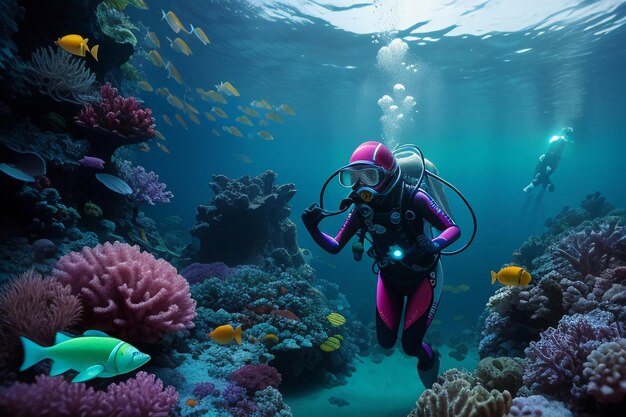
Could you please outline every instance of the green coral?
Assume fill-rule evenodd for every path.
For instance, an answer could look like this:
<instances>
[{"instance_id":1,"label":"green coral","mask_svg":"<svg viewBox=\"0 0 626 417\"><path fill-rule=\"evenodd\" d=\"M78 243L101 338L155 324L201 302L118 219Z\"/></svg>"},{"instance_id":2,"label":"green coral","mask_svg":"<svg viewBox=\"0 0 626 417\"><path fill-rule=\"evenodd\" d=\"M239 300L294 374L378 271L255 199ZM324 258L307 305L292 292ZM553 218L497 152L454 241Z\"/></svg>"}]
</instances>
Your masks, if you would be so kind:
<instances>
[{"instance_id":1,"label":"green coral","mask_svg":"<svg viewBox=\"0 0 626 417\"><path fill-rule=\"evenodd\" d=\"M130 43L135 47L138 41L132 32L133 30L137 31L139 29L131 23L128 17L121 12L119 8L108 5L107 3L101 3L96 10L97 21L102 31L108 36L118 43Z\"/></svg>"},{"instance_id":2,"label":"green coral","mask_svg":"<svg viewBox=\"0 0 626 417\"><path fill-rule=\"evenodd\" d=\"M122 64L120 68L123 74L125 80L132 82L137 82L142 79L141 75L139 71L135 66L128 62Z\"/></svg>"}]
</instances>

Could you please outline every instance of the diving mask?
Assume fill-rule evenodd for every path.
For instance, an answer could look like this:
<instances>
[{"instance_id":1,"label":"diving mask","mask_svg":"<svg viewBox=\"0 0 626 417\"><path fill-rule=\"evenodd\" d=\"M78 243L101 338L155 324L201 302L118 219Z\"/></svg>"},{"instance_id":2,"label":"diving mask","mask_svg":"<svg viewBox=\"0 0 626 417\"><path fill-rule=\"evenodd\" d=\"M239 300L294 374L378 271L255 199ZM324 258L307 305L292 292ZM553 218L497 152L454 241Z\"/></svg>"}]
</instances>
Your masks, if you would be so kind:
<instances>
[{"instance_id":1,"label":"diving mask","mask_svg":"<svg viewBox=\"0 0 626 417\"><path fill-rule=\"evenodd\" d=\"M373 187L379 185L385 177L387 173L379 168L368 166L362 167L355 166L351 167L346 167L339 172L339 181L341 185L348 188L352 188L358 183L367 186Z\"/></svg>"}]
</instances>

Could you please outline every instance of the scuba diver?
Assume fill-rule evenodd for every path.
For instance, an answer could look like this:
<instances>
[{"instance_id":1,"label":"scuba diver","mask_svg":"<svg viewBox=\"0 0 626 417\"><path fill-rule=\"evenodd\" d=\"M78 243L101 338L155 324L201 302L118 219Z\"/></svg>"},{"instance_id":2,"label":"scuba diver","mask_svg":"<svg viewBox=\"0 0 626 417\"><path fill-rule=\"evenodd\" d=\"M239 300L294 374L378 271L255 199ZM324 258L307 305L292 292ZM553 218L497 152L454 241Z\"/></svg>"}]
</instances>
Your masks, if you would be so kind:
<instances>
[{"instance_id":1,"label":"scuba diver","mask_svg":"<svg viewBox=\"0 0 626 417\"><path fill-rule=\"evenodd\" d=\"M555 172L566 144L573 142L571 138L573 130L570 126L561 130L560 134L551 137L548 149L545 153L541 155L535 169L534 173L535 175L533 179L523 190L526 193L530 193L537 186L541 185L550 192L554 191L555 187L549 177Z\"/></svg>"},{"instance_id":2,"label":"scuba diver","mask_svg":"<svg viewBox=\"0 0 626 417\"><path fill-rule=\"evenodd\" d=\"M368 141L357 147L350 159L350 163L337 171L326 181L320 195L320 204L314 203L303 212L302 220L315 242L329 253L336 254L341 251L354 235L360 240L352 245L355 260L360 261L364 252L363 243L368 234L371 246L366 253L375 259L372 269L378 276L376 303L376 325L378 342L383 348L390 349L396 343L404 302L407 297L402 338L402 346L405 354L418 357L417 369L419 377L426 388L430 388L437 378L441 355L422 340L435 315L443 287L443 276L440 258L441 251L460 238L460 229L442 206L449 206L440 186L435 188L429 177L433 176L456 191L470 207L467 202L455 188L435 174L437 169L420 154L419 165L420 174L417 183L410 182L397 155L380 142ZM329 212L323 208L323 197L326 186L338 174L341 185L352 189L349 197L343 200L339 212ZM354 205L338 234L332 237L320 231L319 225L323 218L346 211ZM425 221L442 232L433 239L430 236L430 228ZM439 195L440 205L423 188L431 189L434 195ZM475 234L475 228L469 243L463 248L448 254L457 253L469 246Z\"/></svg>"}]
</instances>

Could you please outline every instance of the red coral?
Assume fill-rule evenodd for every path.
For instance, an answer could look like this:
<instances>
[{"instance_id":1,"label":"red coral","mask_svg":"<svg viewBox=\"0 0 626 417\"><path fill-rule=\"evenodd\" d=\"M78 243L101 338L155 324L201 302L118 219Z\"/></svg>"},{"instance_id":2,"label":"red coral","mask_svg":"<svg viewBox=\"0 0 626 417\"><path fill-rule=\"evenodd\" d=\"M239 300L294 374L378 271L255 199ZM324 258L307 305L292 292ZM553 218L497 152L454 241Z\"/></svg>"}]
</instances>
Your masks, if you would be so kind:
<instances>
[{"instance_id":1,"label":"red coral","mask_svg":"<svg viewBox=\"0 0 626 417\"><path fill-rule=\"evenodd\" d=\"M245 365L234 372L229 379L246 389L248 395L252 396L258 391L262 390L270 386L276 388L281 384L282 378L279 372L273 367L266 365Z\"/></svg>"},{"instance_id":2,"label":"red coral","mask_svg":"<svg viewBox=\"0 0 626 417\"><path fill-rule=\"evenodd\" d=\"M69 253L59 260L53 274L59 281L70 285L74 294L80 294L86 311L84 325L108 332L126 341L154 342L165 332L173 332L194 326L192 320L196 314L195 309L196 303L190 295L188 282L166 261L161 259L157 260L150 253L140 251L139 247L117 242L113 244L107 243L91 248L86 246L82 251Z\"/></svg>"},{"instance_id":3,"label":"red coral","mask_svg":"<svg viewBox=\"0 0 626 417\"><path fill-rule=\"evenodd\" d=\"M129 137L139 137L147 139L155 136L155 120L152 116L152 110L149 108L144 108L138 100L131 96L127 98L120 96L119 91L108 83L101 87L100 95L102 100L95 104L86 104L81 111L75 118L75 122L82 126L107 130L119 135Z\"/></svg>"}]
</instances>

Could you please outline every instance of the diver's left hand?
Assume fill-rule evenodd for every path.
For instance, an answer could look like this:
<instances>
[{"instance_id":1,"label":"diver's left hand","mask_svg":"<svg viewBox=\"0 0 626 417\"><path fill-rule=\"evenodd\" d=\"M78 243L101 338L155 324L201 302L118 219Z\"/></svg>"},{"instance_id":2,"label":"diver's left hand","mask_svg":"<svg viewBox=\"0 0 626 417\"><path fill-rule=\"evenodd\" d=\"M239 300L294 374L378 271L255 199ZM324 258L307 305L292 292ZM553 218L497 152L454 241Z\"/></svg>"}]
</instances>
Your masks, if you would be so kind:
<instances>
[{"instance_id":1,"label":"diver's left hand","mask_svg":"<svg viewBox=\"0 0 626 417\"><path fill-rule=\"evenodd\" d=\"M439 252L439 249L435 243L430 239L424 235L419 235L416 239L416 244L418 253L429 255L433 255Z\"/></svg>"}]
</instances>

